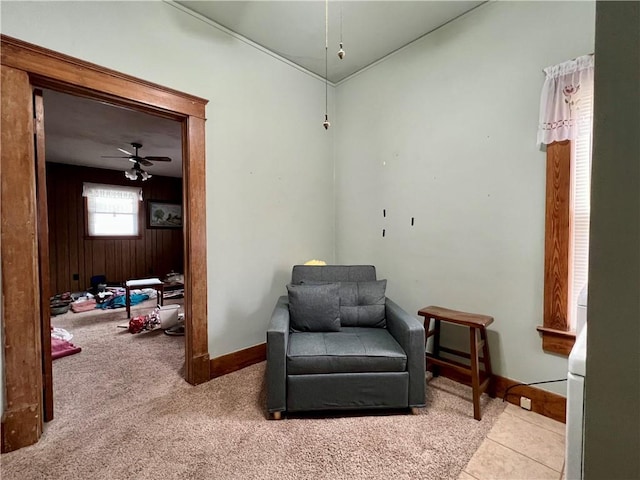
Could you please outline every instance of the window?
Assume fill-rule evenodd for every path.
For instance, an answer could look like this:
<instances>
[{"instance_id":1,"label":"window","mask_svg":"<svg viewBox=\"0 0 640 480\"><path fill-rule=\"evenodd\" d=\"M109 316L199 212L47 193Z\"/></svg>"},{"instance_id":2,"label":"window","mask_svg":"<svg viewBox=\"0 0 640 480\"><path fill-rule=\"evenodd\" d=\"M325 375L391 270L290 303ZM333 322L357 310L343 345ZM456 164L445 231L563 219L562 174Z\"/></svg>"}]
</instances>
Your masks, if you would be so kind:
<instances>
[{"instance_id":1,"label":"window","mask_svg":"<svg viewBox=\"0 0 640 480\"><path fill-rule=\"evenodd\" d=\"M578 112L578 132L575 139L571 145L571 169L570 240L569 292L570 298L569 302L568 323L570 330L576 331L577 304L579 295L583 288L587 286L588 278L590 207L590 193L592 132L593 84L584 84L582 95L582 104Z\"/></svg>"},{"instance_id":2,"label":"window","mask_svg":"<svg viewBox=\"0 0 640 480\"><path fill-rule=\"evenodd\" d=\"M537 328L542 334L544 351L568 355L575 341L575 336L578 298L582 289L587 285L588 269L590 203L591 146L593 101L592 59L586 56L545 70L548 80L555 75L556 94L543 92L543 103L547 104L547 115L554 121L541 122L544 140L540 143L547 143L547 163L544 301L544 325ZM553 116L556 112L564 109L561 117ZM547 136L546 130L558 128ZM587 66L591 69L589 74L581 74L587 70ZM566 131L559 132L562 127Z\"/></svg>"},{"instance_id":3,"label":"window","mask_svg":"<svg viewBox=\"0 0 640 480\"><path fill-rule=\"evenodd\" d=\"M591 104L581 112L579 120L581 126L575 140L555 142L547 146L547 188L545 261L544 312L544 327L539 328L543 335L543 350L568 355L575 340L575 333L578 297L583 287L587 285L588 267L590 200L591 144Z\"/></svg>"},{"instance_id":4,"label":"window","mask_svg":"<svg viewBox=\"0 0 640 480\"><path fill-rule=\"evenodd\" d=\"M83 183L83 194L85 198L86 212L86 232L89 237L139 237L140 228L139 205L142 199L142 190L137 187L125 187L125 186Z\"/></svg>"}]
</instances>

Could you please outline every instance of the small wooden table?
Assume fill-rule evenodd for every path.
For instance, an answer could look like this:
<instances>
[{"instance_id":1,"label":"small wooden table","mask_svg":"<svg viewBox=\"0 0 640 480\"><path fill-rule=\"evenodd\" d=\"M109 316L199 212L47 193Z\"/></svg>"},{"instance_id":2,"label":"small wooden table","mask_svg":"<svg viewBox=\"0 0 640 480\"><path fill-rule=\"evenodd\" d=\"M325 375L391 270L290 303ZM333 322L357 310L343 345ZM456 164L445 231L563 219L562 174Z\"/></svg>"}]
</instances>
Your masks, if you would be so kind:
<instances>
[{"instance_id":1,"label":"small wooden table","mask_svg":"<svg viewBox=\"0 0 640 480\"><path fill-rule=\"evenodd\" d=\"M148 278L146 279L129 280L125 282L125 302L127 318L131 317L130 311L131 307L130 290L134 289L151 288L155 289L157 293L158 305L163 306L164 284L159 278Z\"/></svg>"},{"instance_id":2,"label":"small wooden table","mask_svg":"<svg viewBox=\"0 0 640 480\"><path fill-rule=\"evenodd\" d=\"M489 386L492 375L490 358L486 332L486 327L494 321L493 317L477 314L458 311L436 306L429 306L419 310L418 315L424 317L424 324L427 338L434 336L433 353L426 353L427 368L431 362L434 377L439 375L439 366L449 367L470 377L473 394L474 418L481 421L480 402L480 396ZM469 327L470 333L470 353L463 352L440 345L440 325L442 321ZM470 359L471 366L441 357L439 352L443 352L456 356ZM434 328L429 331L430 319L434 319ZM484 367L484 371L480 371L479 364L482 360ZM482 349L483 356L479 358L479 349ZM478 342L478 332L480 337Z\"/></svg>"}]
</instances>

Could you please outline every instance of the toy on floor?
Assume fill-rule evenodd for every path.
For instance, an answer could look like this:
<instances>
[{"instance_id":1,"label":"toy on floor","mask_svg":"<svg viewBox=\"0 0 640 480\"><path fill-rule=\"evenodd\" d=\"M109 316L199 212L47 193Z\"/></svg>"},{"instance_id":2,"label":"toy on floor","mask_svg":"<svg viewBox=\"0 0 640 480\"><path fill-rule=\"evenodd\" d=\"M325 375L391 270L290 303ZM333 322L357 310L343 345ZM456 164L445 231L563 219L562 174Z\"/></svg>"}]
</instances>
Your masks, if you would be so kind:
<instances>
[{"instance_id":1,"label":"toy on floor","mask_svg":"<svg viewBox=\"0 0 640 480\"><path fill-rule=\"evenodd\" d=\"M120 328L128 328L129 333L138 333L160 329L165 330L171 329L179 324L183 321L183 314L179 314L180 305L174 304L155 308L150 314L146 315L135 316L129 320L128 326L124 325Z\"/></svg>"}]
</instances>

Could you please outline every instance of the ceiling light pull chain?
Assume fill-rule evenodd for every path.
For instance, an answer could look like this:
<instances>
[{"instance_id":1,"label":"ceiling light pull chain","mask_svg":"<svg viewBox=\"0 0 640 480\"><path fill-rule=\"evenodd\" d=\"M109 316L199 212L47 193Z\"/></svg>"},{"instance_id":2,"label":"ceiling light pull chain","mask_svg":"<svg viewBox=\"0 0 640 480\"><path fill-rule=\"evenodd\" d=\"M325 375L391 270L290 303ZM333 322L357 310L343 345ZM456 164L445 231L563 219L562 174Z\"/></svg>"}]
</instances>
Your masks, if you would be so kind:
<instances>
[{"instance_id":1,"label":"ceiling light pull chain","mask_svg":"<svg viewBox=\"0 0 640 480\"><path fill-rule=\"evenodd\" d=\"M323 125L326 131L330 127L330 123L328 119L328 83L327 79L328 65L328 0L325 0L325 119Z\"/></svg>"},{"instance_id":2,"label":"ceiling light pull chain","mask_svg":"<svg viewBox=\"0 0 640 480\"><path fill-rule=\"evenodd\" d=\"M338 57L342 60L345 57L346 53L343 48L343 15L342 6L341 4L340 15L340 41L339 45L340 47L338 52L337 53Z\"/></svg>"}]
</instances>

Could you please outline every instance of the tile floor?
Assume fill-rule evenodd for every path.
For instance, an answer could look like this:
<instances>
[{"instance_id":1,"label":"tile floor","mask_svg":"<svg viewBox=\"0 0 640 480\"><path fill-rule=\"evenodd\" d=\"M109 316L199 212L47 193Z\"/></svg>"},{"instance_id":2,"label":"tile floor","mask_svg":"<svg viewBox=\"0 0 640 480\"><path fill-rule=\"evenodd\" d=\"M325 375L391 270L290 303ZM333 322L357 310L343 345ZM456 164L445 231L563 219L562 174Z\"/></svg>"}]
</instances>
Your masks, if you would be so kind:
<instances>
[{"instance_id":1,"label":"tile floor","mask_svg":"<svg viewBox=\"0 0 640 480\"><path fill-rule=\"evenodd\" d=\"M507 407L498 418L488 435L461 474L458 480L528 480L547 479L560 480L564 478L565 424L555 421L543 416L520 408L509 403Z\"/></svg>"}]
</instances>

